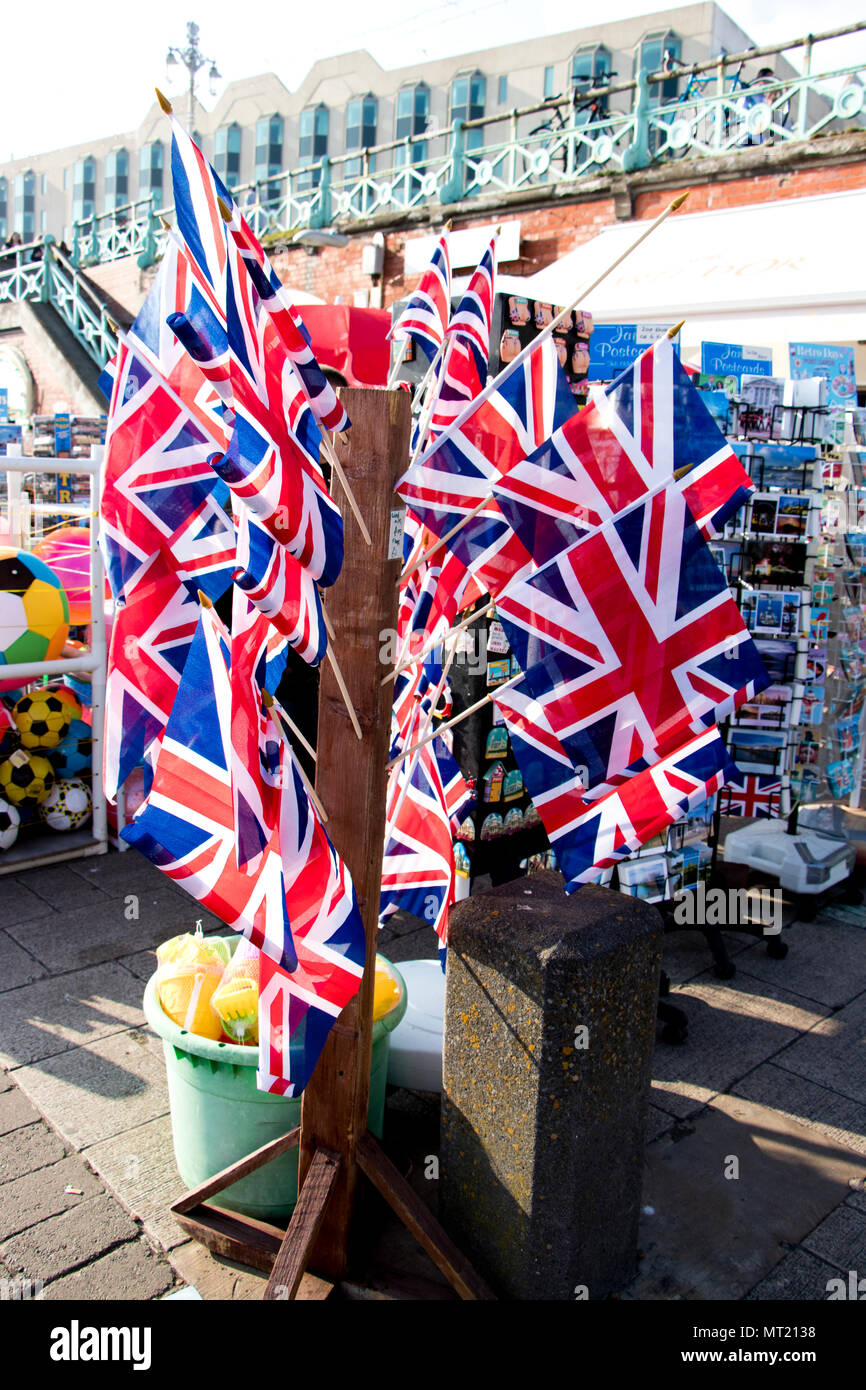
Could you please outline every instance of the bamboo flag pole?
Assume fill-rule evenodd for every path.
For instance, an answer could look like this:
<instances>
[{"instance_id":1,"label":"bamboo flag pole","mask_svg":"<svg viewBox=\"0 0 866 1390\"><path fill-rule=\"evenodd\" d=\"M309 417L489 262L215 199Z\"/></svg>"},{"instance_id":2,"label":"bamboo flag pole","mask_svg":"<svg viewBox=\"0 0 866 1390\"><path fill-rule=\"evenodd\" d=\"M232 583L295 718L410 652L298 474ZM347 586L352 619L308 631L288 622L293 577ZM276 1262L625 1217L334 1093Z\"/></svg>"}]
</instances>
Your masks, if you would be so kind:
<instances>
[{"instance_id":1,"label":"bamboo flag pole","mask_svg":"<svg viewBox=\"0 0 866 1390\"><path fill-rule=\"evenodd\" d=\"M457 650L456 640L443 667L442 674L431 699L431 703L423 725L419 731L419 741L416 746L405 753L401 761L411 756L409 769L393 810L387 818L393 824L395 823L409 790L422 749L429 740L427 736L433 722L436 708L445 686L450 668ZM431 737L435 737L440 730L436 730Z\"/></svg>"},{"instance_id":2,"label":"bamboo flag pole","mask_svg":"<svg viewBox=\"0 0 866 1390\"><path fill-rule=\"evenodd\" d=\"M431 382L428 399L424 406L419 428L418 440L413 454L409 463L409 468L413 467L422 451L434 412L440 396L442 384L445 378L454 344L454 336L448 336L442 359L442 369L440 375Z\"/></svg>"},{"instance_id":3,"label":"bamboo flag pole","mask_svg":"<svg viewBox=\"0 0 866 1390\"><path fill-rule=\"evenodd\" d=\"M268 710L269 715L281 737L287 744L293 767L296 769L323 823L327 823L328 817L322 804L301 765L286 738L286 731L282 724L282 718L287 718L284 711L280 710L280 714L276 713L278 708L272 696L266 690L262 690L262 700Z\"/></svg>"},{"instance_id":4,"label":"bamboo flag pole","mask_svg":"<svg viewBox=\"0 0 866 1390\"><path fill-rule=\"evenodd\" d=\"M445 642L452 636L457 637L467 628L479 618L484 616L491 617L495 616L495 606L491 604L475 610L441 637L435 636L429 639L420 652L413 655L410 661L406 662L400 657L394 669L380 681L381 686L387 684L415 664L424 660L426 656L440 644Z\"/></svg>"},{"instance_id":5,"label":"bamboo flag pole","mask_svg":"<svg viewBox=\"0 0 866 1390\"><path fill-rule=\"evenodd\" d=\"M419 399L427 385L428 381L434 370L445 345L444 341L439 346L416 392ZM402 364L402 360L399 356L389 374L386 389L392 389L396 382ZM448 219L444 225L443 234L449 234L452 228L452 220Z\"/></svg>"},{"instance_id":6,"label":"bamboo flag pole","mask_svg":"<svg viewBox=\"0 0 866 1390\"><path fill-rule=\"evenodd\" d=\"M689 195L689 190L676 197L622 253L590 283L582 288L571 304L564 309L493 379L452 423L438 435L432 446L417 460L418 466L426 463L441 445L458 431L480 405L491 396L538 347L540 342L551 335L557 326L630 255L675 211L682 207ZM449 539L485 507L490 505L493 498L490 493L447 534ZM418 558L401 576L402 580L444 544L445 540L441 540Z\"/></svg>"},{"instance_id":7,"label":"bamboo flag pole","mask_svg":"<svg viewBox=\"0 0 866 1390\"><path fill-rule=\"evenodd\" d=\"M389 771L410 755L431 741L467 718L482 708L494 699L495 695L515 685L524 678L524 672L520 673L498 686L492 691L439 727L422 741L405 750L386 764Z\"/></svg>"}]
</instances>

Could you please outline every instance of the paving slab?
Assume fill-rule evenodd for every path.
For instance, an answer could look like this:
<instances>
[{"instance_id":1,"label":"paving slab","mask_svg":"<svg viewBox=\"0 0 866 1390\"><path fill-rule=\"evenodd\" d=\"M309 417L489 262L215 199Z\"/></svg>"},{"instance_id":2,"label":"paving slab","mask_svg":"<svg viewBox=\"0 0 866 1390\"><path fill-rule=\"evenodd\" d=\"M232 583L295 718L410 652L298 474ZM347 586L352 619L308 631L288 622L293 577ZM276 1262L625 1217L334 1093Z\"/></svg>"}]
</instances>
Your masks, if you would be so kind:
<instances>
[{"instance_id":1,"label":"paving slab","mask_svg":"<svg viewBox=\"0 0 866 1390\"><path fill-rule=\"evenodd\" d=\"M140 982L139 989L142 999L144 992L144 986L156 969L158 964L156 955L153 949L138 951L130 955L121 957L118 964L131 973Z\"/></svg>"},{"instance_id":2,"label":"paving slab","mask_svg":"<svg viewBox=\"0 0 866 1390\"><path fill-rule=\"evenodd\" d=\"M752 946L737 958L738 971L779 986L789 991L833 1008L844 1006L866 990L866 947L862 928L841 921L817 920L810 922L798 922L785 932L783 939L790 947L788 956L781 961L768 957L762 944Z\"/></svg>"},{"instance_id":3,"label":"paving slab","mask_svg":"<svg viewBox=\"0 0 866 1390\"><path fill-rule=\"evenodd\" d=\"M119 1031L144 1024L145 1020L141 1005L143 993L140 982L119 964L108 961L98 966L49 978L6 992L0 1012L0 1062L11 1068L26 1065Z\"/></svg>"},{"instance_id":4,"label":"paving slab","mask_svg":"<svg viewBox=\"0 0 866 1390\"><path fill-rule=\"evenodd\" d=\"M157 1256L142 1237L120 1246L82 1269L57 1279L44 1289L43 1298L47 1301L138 1301L158 1298L174 1285L175 1280L173 1271L165 1258Z\"/></svg>"},{"instance_id":5,"label":"paving slab","mask_svg":"<svg viewBox=\"0 0 866 1390\"><path fill-rule=\"evenodd\" d=\"M803 1241L803 1247L811 1253L834 1265L844 1273L853 1268L866 1276L866 1213L852 1208L846 1201L829 1214Z\"/></svg>"},{"instance_id":6,"label":"paving slab","mask_svg":"<svg viewBox=\"0 0 866 1390\"><path fill-rule=\"evenodd\" d=\"M194 928L196 913L189 899L163 889L134 896L135 902L127 905L124 897L102 898L98 904L65 912L53 912L9 928L9 935L53 973L76 970L108 960L121 958L147 947L153 947L178 932Z\"/></svg>"},{"instance_id":7,"label":"paving slab","mask_svg":"<svg viewBox=\"0 0 866 1390\"><path fill-rule=\"evenodd\" d=\"M775 1060L779 1066L866 1105L866 992L849 1005L822 1021L805 1036L792 1043Z\"/></svg>"},{"instance_id":8,"label":"paving slab","mask_svg":"<svg viewBox=\"0 0 866 1390\"><path fill-rule=\"evenodd\" d=\"M387 959L398 965L401 961L427 959L436 959L438 955L438 938L430 926L422 926L399 936L386 937L387 928L383 928L380 932L378 948Z\"/></svg>"},{"instance_id":9,"label":"paving slab","mask_svg":"<svg viewBox=\"0 0 866 1390\"><path fill-rule=\"evenodd\" d=\"M0 1135L4 1135L28 1125L41 1121L42 1116L21 1091L16 1088L7 1091L0 1096Z\"/></svg>"},{"instance_id":10,"label":"paving slab","mask_svg":"<svg viewBox=\"0 0 866 1390\"><path fill-rule=\"evenodd\" d=\"M4 931L0 931L0 995L4 991L25 985L44 977L47 973L45 966L18 944Z\"/></svg>"},{"instance_id":11,"label":"paving slab","mask_svg":"<svg viewBox=\"0 0 866 1390\"><path fill-rule=\"evenodd\" d=\"M187 1190L177 1170L174 1154L170 1115L163 1115L124 1133L89 1146L86 1150L87 1160L110 1185L128 1209L139 1218L148 1234L167 1251L189 1240L168 1209Z\"/></svg>"},{"instance_id":12,"label":"paving slab","mask_svg":"<svg viewBox=\"0 0 866 1390\"><path fill-rule=\"evenodd\" d=\"M774 1063L766 1063L737 1082L731 1093L768 1106L808 1128L816 1130L855 1152L866 1156L866 1105L807 1079Z\"/></svg>"},{"instance_id":13,"label":"paving slab","mask_svg":"<svg viewBox=\"0 0 866 1390\"><path fill-rule=\"evenodd\" d=\"M53 909L66 911L78 907L88 907L105 900L106 896L97 877L86 879L76 873L66 864L53 864L35 868L17 877L23 888L32 893Z\"/></svg>"},{"instance_id":14,"label":"paving slab","mask_svg":"<svg viewBox=\"0 0 866 1390\"><path fill-rule=\"evenodd\" d=\"M86 1048L76 1048L15 1072L16 1080L59 1132L77 1149L132 1129L169 1111L162 1043L147 1031L132 1030L97 1040Z\"/></svg>"},{"instance_id":15,"label":"paving slab","mask_svg":"<svg viewBox=\"0 0 866 1390\"><path fill-rule=\"evenodd\" d=\"M111 896L117 896L129 891L139 891L148 888L156 891L167 886L168 881L163 873L141 854L134 851L120 852L111 849L107 855L71 861L67 868L84 882L96 885L101 891Z\"/></svg>"},{"instance_id":16,"label":"paving slab","mask_svg":"<svg viewBox=\"0 0 866 1390\"><path fill-rule=\"evenodd\" d=\"M801 1249L790 1253L746 1295L746 1301L827 1301L829 1281L840 1278L839 1272L831 1265Z\"/></svg>"},{"instance_id":17,"label":"paving slab","mask_svg":"<svg viewBox=\"0 0 866 1390\"><path fill-rule=\"evenodd\" d=\"M6 1240L0 1247L0 1257L14 1273L46 1283L90 1262L117 1246L139 1236L139 1229L120 1203L110 1194L102 1194L82 1202L69 1210L53 1216Z\"/></svg>"},{"instance_id":18,"label":"paving slab","mask_svg":"<svg viewBox=\"0 0 866 1390\"><path fill-rule=\"evenodd\" d=\"M0 1184L4 1184L25 1174L57 1162L66 1156L66 1149L60 1138L43 1121L17 1129L6 1135L0 1136Z\"/></svg>"},{"instance_id":19,"label":"paving slab","mask_svg":"<svg viewBox=\"0 0 866 1390\"><path fill-rule=\"evenodd\" d=\"M812 1004L777 986L744 975L729 983L708 978L707 973L671 991L667 1001L684 1010L688 1019L688 1038L685 1045L674 1047L659 1041L653 1061L653 1104L681 1118L694 1114L715 1095L729 1089L735 1082L797 1038L804 1029L815 1027L828 1013L826 1006Z\"/></svg>"},{"instance_id":20,"label":"paving slab","mask_svg":"<svg viewBox=\"0 0 866 1390\"><path fill-rule=\"evenodd\" d=\"M722 1300L743 1298L848 1195L848 1179L863 1167L855 1155L832 1140L777 1114L774 1110L730 1096L720 1096L691 1121L687 1132L663 1137L646 1150L643 1202L652 1211L642 1218L639 1245L646 1252L637 1278L628 1288L628 1297L636 1299Z\"/></svg>"},{"instance_id":21,"label":"paving slab","mask_svg":"<svg viewBox=\"0 0 866 1390\"><path fill-rule=\"evenodd\" d=\"M866 1213L866 1192L861 1192L854 1191L846 1199L846 1205L851 1207L861 1212Z\"/></svg>"},{"instance_id":22,"label":"paving slab","mask_svg":"<svg viewBox=\"0 0 866 1390\"><path fill-rule=\"evenodd\" d=\"M676 1118L650 1103L648 1113L646 1135L646 1142L651 1143L672 1128L676 1122Z\"/></svg>"},{"instance_id":23,"label":"paving slab","mask_svg":"<svg viewBox=\"0 0 866 1390\"><path fill-rule=\"evenodd\" d=\"M103 1184L82 1159L70 1155L48 1166L23 1175L0 1186L0 1241L47 1218L69 1209L105 1190Z\"/></svg>"},{"instance_id":24,"label":"paving slab","mask_svg":"<svg viewBox=\"0 0 866 1390\"><path fill-rule=\"evenodd\" d=\"M713 964L712 954L703 934L696 930L685 930L665 933L663 940L662 969L667 973L672 984L680 984L706 972ZM731 932L722 932L723 940L729 956L735 958L748 948L751 939L740 934Z\"/></svg>"},{"instance_id":25,"label":"paving slab","mask_svg":"<svg viewBox=\"0 0 866 1390\"><path fill-rule=\"evenodd\" d=\"M44 915L46 911L46 902L19 878L10 876L0 879L0 928Z\"/></svg>"}]
</instances>

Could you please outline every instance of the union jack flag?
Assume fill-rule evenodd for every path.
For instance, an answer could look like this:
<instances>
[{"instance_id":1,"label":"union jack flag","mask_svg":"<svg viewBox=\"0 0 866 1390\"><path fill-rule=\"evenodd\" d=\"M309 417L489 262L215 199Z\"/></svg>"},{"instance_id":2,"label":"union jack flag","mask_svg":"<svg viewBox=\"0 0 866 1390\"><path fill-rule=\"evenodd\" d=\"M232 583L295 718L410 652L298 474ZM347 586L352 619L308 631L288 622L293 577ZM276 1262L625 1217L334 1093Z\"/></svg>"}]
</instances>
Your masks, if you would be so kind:
<instances>
[{"instance_id":1,"label":"union jack flag","mask_svg":"<svg viewBox=\"0 0 866 1390\"><path fill-rule=\"evenodd\" d=\"M439 239L428 267L411 297L387 336L398 342L410 338L415 342L430 362L443 344L450 314L451 288L451 273L447 231Z\"/></svg>"},{"instance_id":2,"label":"union jack flag","mask_svg":"<svg viewBox=\"0 0 866 1390\"><path fill-rule=\"evenodd\" d=\"M494 235L470 281L448 325L447 333L468 345L472 350L479 379L483 383L486 379L489 355L489 344L492 316L497 235Z\"/></svg>"},{"instance_id":3,"label":"union jack flag","mask_svg":"<svg viewBox=\"0 0 866 1390\"><path fill-rule=\"evenodd\" d=\"M112 593L119 604L125 602L129 587L157 549L162 550L169 565L194 594L200 589L217 599L229 586L235 561L234 525L226 509L228 491L207 465L208 442L198 425L175 403L161 385L161 378L123 345L118 351L117 372L110 410L102 472L100 540Z\"/></svg>"},{"instance_id":4,"label":"union jack flag","mask_svg":"<svg viewBox=\"0 0 866 1390\"><path fill-rule=\"evenodd\" d=\"M672 478L682 468L690 469L682 482L693 513L705 535L714 536L745 502L754 486L682 368L671 341L665 337L651 347L597 399L571 418L537 449L496 480L493 491L501 511L537 564L544 564L580 536Z\"/></svg>"},{"instance_id":5,"label":"union jack flag","mask_svg":"<svg viewBox=\"0 0 866 1390\"><path fill-rule=\"evenodd\" d=\"M317 666L327 650L327 637L318 590L311 576L258 522L245 506L240 503L237 519L237 568L232 575L235 583L306 663Z\"/></svg>"},{"instance_id":6,"label":"union jack flag","mask_svg":"<svg viewBox=\"0 0 866 1390\"><path fill-rule=\"evenodd\" d=\"M539 810L559 866L566 879L566 892L571 892L582 883L594 880L600 870L616 864L721 788L736 773L718 729L714 727L694 737L650 767L643 770L594 802L586 802L569 818L566 814L553 819L548 808ZM549 829L544 814L551 816Z\"/></svg>"},{"instance_id":7,"label":"union jack flag","mask_svg":"<svg viewBox=\"0 0 866 1390\"><path fill-rule=\"evenodd\" d=\"M773 818L781 815L781 780L770 776L744 774L737 771L736 776L729 779L721 795L721 812L726 815L759 818Z\"/></svg>"},{"instance_id":8,"label":"union jack flag","mask_svg":"<svg viewBox=\"0 0 866 1390\"><path fill-rule=\"evenodd\" d=\"M536 448L575 411L575 402L549 337L487 398L483 400L459 430L448 432L399 480L396 490L431 531L440 538L486 498L491 501L448 542L449 549L476 580L478 591L496 595L515 574L531 572L531 556L505 519L490 491L499 477Z\"/></svg>"},{"instance_id":9,"label":"union jack flag","mask_svg":"<svg viewBox=\"0 0 866 1390\"><path fill-rule=\"evenodd\" d=\"M126 602L116 608L107 668L104 762L104 787L107 798L113 802L128 774L146 757L153 758L156 743L166 727L198 619L199 605L167 563L161 551L139 573L134 584L128 588Z\"/></svg>"},{"instance_id":10,"label":"union jack flag","mask_svg":"<svg viewBox=\"0 0 866 1390\"><path fill-rule=\"evenodd\" d=\"M241 589L234 586L231 636L224 634L231 650L231 780L234 805L237 862L240 867L253 867L271 840L279 815L281 777L280 734L263 702L266 664L274 633L268 621L249 601Z\"/></svg>"},{"instance_id":11,"label":"union jack flag","mask_svg":"<svg viewBox=\"0 0 866 1390\"><path fill-rule=\"evenodd\" d=\"M259 1087L297 1095L309 1079L330 1026L359 988L364 965L365 937L351 878L330 843L303 786L286 743L280 739L281 797L279 821L253 875L245 873L237 864L230 768L230 678L225 641L211 611L202 613L158 757L150 796L121 834L205 908L245 936L289 977L279 983L290 994L284 1010L285 1026L277 1032L270 973L263 974L264 1013L259 1065Z\"/></svg>"},{"instance_id":12,"label":"union jack flag","mask_svg":"<svg viewBox=\"0 0 866 1390\"><path fill-rule=\"evenodd\" d=\"M573 545L526 580L519 580L497 598L497 612L525 675L525 688L543 704L548 721L574 763L588 769L587 787L606 782L642 759L652 762L693 733L732 712L770 681L725 581L678 490L665 489L645 498Z\"/></svg>"},{"instance_id":13,"label":"union jack flag","mask_svg":"<svg viewBox=\"0 0 866 1390\"><path fill-rule=\"evenodd\" d=\"M177 224L199 284L218 314L224 315L229 231L250 273L256 275L256 287L268 310L276 315L275 326L297 371L314 416L324 430L345 429L351 423L311 350L309 334L298 312L289 299L257 238L243 217L233 197L183 126L172 116L172 174ZM232 223L225 224L219 205L220 199L232 213Z\"/></svg>"}]
</instances>

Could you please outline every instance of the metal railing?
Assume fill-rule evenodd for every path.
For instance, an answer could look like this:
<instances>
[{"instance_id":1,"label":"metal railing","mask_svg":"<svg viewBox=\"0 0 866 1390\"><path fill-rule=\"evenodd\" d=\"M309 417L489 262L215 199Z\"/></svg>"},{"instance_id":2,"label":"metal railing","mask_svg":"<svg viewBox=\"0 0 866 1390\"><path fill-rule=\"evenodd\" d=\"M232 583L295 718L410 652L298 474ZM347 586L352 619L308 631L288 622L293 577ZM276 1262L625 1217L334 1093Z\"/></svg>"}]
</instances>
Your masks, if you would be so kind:
<instances>
[{"instance_id":1,"label":"metal railing","mask_svg":"<svg viewBox=\"0 0 866 1390\"><path fill-rule=\"evenodd\" d=\"M49 235L41 241L7 248L0 252L0 302L29 301L51 305L79 343L98 366L103 367L116 351L117 341L106 309L93 289L87 285L70 259L63 253Z\"/></svg>"},{"instance_id":2,"label":"metal railing","mask_svg":"<svg viewBox=\"0 0 866 1390\"><path fill-rule=\"evenodd\" d=\"M866 30L866 21L783 44L724 55L671 72L641 73L634 80L582 91L575 102L570 95L383 144L333 157L234 188L232 192L258 237L289 237L299 229L345 226L379 216L396 217L432 203L445 205L474 197L507 196L552 185L564 197L589 176L632 172L668 161L734 154L747 146L805 142L824 134L866 126L866 64L812 72L815 44ZM143 267L160 256L165 234L160 219L173 217L173 208L157 209L155 196L76 224L72 263L79 266L134 253ZM740 81L745 64L793 50L801 50L803 72L761 83ZM659 101L657 86L675 79L685 86L676 100Z\"/></svg>"}]
</instances>

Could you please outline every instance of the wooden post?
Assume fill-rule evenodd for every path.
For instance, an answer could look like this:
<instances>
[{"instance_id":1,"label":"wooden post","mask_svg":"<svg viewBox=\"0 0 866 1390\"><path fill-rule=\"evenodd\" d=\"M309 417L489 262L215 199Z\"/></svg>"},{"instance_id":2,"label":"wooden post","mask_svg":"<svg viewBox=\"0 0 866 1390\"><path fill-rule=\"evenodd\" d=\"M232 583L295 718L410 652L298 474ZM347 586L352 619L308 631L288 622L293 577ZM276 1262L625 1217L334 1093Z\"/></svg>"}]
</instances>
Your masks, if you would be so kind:
<instances>
[{"instance_id":1,"label":"wooden post","mask_svg":"<svg viewBox=\"0 0 866 1390\"><path fill-rule=\"evenodd\" d=\"M380 633L396 629L401 557L387 559L392 512L403 508L393 488L408 459L411 416L407 392L342 389L341 397L353 422L348 445L335 445L371 534L372 546L367 546L349 517L345 495L339 498L345 526L345 559L339 581L326 595L327 612L338 639L342 670L364 734L358 743L332 672L323 664L320 684L316 789L329 814L328 834L351 873L367 933L366 968L362 988L334 1025L303 1097L298 1182L303 1185L317 1148L341 1157L309 1264L316 1272L334 1280L344 1276L358 1168L354 1149L367 1128L372 1037L372 1003L384 833L392 690L381 685Z\"/></svg>"}]
</instances>

